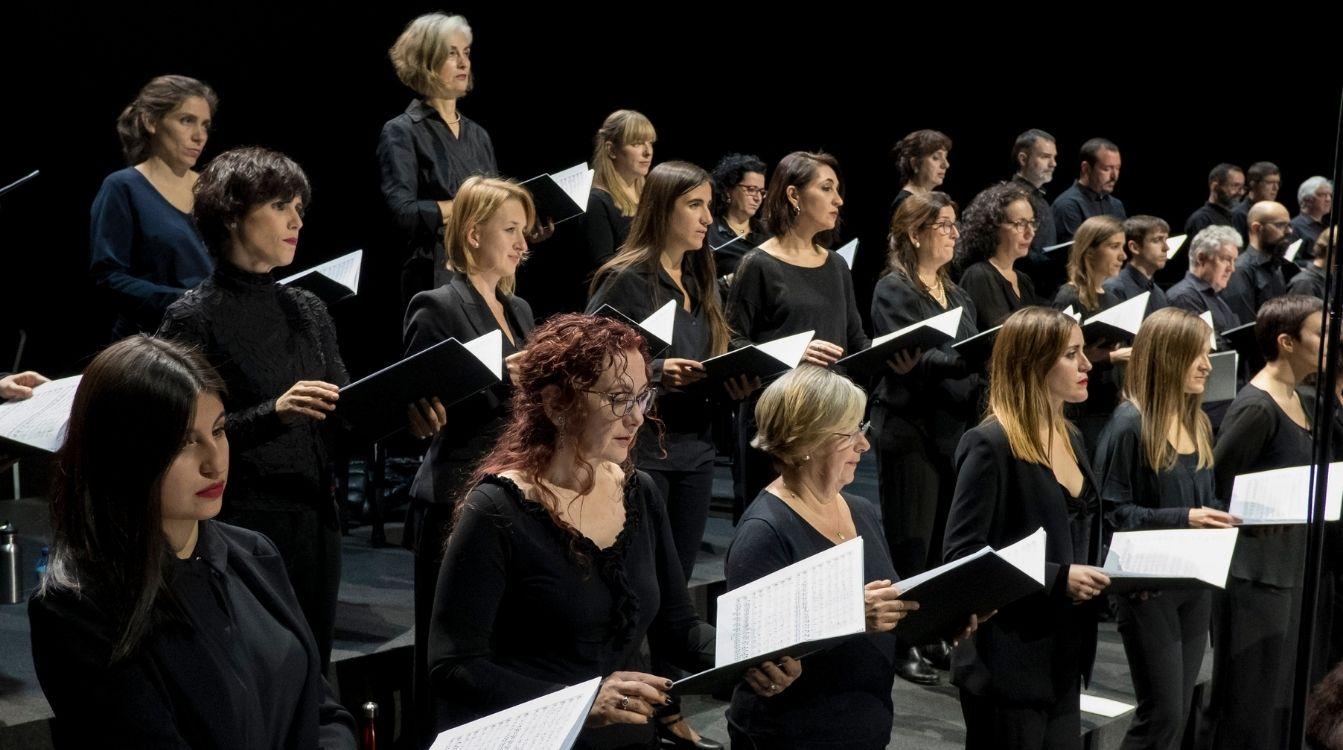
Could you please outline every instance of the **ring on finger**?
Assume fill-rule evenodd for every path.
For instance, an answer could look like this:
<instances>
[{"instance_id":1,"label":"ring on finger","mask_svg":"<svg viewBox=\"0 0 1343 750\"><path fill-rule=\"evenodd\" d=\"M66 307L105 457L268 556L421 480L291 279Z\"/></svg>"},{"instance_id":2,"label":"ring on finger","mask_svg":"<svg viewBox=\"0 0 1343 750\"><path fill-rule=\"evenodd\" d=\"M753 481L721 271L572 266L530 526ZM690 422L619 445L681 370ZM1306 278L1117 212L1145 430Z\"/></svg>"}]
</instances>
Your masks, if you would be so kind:
<instances>
[{"instance_id":1,"label":"ring on finger","mask_svg":"<svg viewBox=\"0 0 1343 750\"><path fill-rule=\"evenodd\" d=\"M620 710L628 710L630 705L630 697L626 695L622 695L620 701Z\"/></svg>"},{"instance_id":2,"label":"ring on finger","mask_svg":"<svg viewBox=\"0 0 1343 750\"><path fill-rule=\"evenodd\" d=\"M779 689L776 683L771 682L766 689L767 692L772 693L776 692Z\"/></svg>"}]
</instances>

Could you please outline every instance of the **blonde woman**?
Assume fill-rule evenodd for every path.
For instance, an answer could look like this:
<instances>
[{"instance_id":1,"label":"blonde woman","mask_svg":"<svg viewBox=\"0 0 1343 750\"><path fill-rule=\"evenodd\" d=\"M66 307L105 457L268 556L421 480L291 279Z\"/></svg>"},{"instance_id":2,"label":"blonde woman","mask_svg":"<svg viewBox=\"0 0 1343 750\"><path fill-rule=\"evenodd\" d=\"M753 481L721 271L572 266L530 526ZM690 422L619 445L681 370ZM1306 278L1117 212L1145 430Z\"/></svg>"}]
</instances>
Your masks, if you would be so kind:
<instances>
[{"instance_id":1,"label":"blonde woman","mask_svg":"<svg viewBox=\"0 0 1343 750\"><path fill-rule=\"evenodd\" d=\"M617 110L604 120L594 139L594 150L591 162L594 177L585 219L587 238L587 258L583 274L584 278L615 255L626 239L639 204L641 191L652 164L653 148L657 136L650 119L635 110Z\"/></svg>"},{"instance_id":2,"label":"blonde woman","mask_svg":"<svg viewBox=\"0 0 1343 750\"><path fill-rule=\"evenodd\" d=\"M989 365L989 417L963 437L956 455L957 479L945 535L945 560L956 560L990 545L999 549L1044 528L1047 534L1044 590L1003 608L952 655L952 682L958 686L967 729L966 748L1080 748L1079 682L1090 674L1096 643L1095 607L1078 605L1094 600L1110 582L1095 566L1101 550L1101 514L1099 488L1080 437L1063 416L1064 404L1085 402L1091 366L1083 352L1083 334L1074 318L1046 307L1026 307L1010 315L999 333Z\"/></svg>"},{"instance_id":3,"label":"blonde woman","mask_svg":"<svg viewBox=\"0 0 1343 750\"><path fill-rule=\"evenodd\" d=\"M1125 398L1101 435L1097 452L1102 501L1113 527L1119 530L1166 528L1229 528L1235 521L1215 498L1211 423L1200 407L1210 370L1210 327L1194 314L1174 307L1158 310L1145 321L1133 344L1133 356L1126 371ZM1211 614L1211 592L1203 590L1170 590L1151 597L1146 591L1118 599L1118 624L1131 669L1138 705L1122 748L1179 749L1206 645Z\"/></svg>"},{"instance_id":4,"label":"blonde woman","mask_svg":"<svg viewBox=\"0 0 1343 750\"><path fill-rule=\"evenodd\" d=\"M484 128L458 111L458 101L472 89L473 71L471 56L473 33L465 17L432 12L411 21L388 52L398 79L417 95L404 112L383 125L376 150L380 169L380 188L392 218L399 244L405 248L407 257L402 275L403 300L444 281L443 232L460 185L471 175L496 175L497 167L492 141Z\"/></svg>"}]
</instances>

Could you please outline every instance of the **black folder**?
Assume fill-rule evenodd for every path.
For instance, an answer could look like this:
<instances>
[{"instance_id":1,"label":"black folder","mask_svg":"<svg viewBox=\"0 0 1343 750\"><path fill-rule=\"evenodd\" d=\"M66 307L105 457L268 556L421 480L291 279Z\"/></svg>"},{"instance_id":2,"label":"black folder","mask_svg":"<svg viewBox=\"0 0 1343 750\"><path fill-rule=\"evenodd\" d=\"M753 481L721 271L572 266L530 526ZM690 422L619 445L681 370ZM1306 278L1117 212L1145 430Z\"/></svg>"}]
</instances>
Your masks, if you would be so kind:
<instances>
[{"instance_id":1,"label":"black folder","mask_svg":"<svg viewBox=\"0 0 1343 750\"><path fill-rule=\"evenodd\" d=\"M1121 574L1111 571L1102 570L1110 579L1110 584L1102 593L1121 595L1144 591L1171 589L1203 589L1214 590L1220 588L1198 578L1188 577L1178 577L1127 573Z\"/></svg>"},{"instance_id":2,"label":"black folder","mask_svg":"<svg viewBox=\"0 0 1343 750\"><path fill-rule=\"evenodd\" d=\"M319 265L281 280L280 284L302 288L313 293L329 307L357 294L357 288L352 288L326 275L325 270L331 263L343 261L353 255L358 255L358 263L362 264L362 250L354 252Z\"/></svg>"},{"instance_id":3,"label":"black folder","mask_svg":"<svg viewBox=\"0 0 1343 750\"><path fill-rule=\"evenodd\" d=\"M585 213L587 207L586 195L582 203L576 202L560 185L551 174L547 173L536 176L521 183L531 193L535 207L538 220L542 222L552 220L558 224ZM587 164L582 164L575 168L581 167L586 170Z\"/></svg>"},{"instance_id":4,"label":"black folder","mask_svg":"<svg viewBox=\"0 0 1343 750\"><path fill-rule=\"evenodd\" d=\"M987 330L953 344L952 348L960 354L970 369L982 372L986 372L996 338L1002 327L1001 325Z\"/></svg>"},{"instance_id":5,"label":"black folder","mask_svg":"<svg viewBox=\"0 0 1343 750\"><path fill-rule=\"evenodd\" d=\"M964 308L957 307L926 320L875 339L869 348L846 356L838 360L835 365L857 382L887 371L887 362L900 351L931 350L953 340L956 336L928 323L945 315L948 321L955 318L952 330L957 328ZM951 317L952 312L959 313Z\"/></svg>"},{"instance_id":6,"label":"black folder","mask_svg":"<svg viewBox=\"0 0 1343 750\"><path fill-rule=\"evenodd\" d=\"M1246 364L1248 373L1252 375L1264 367L1265 363L1264 357L1255 334L1255 323L1251 322L1220 332L1220 334L1240 356L1240 360Z\"/></svg>"},{"instance_id":7,"label":"black folder","mask_svg":"<svg viewBox=\"0 0 1343 750\"><path fill-rule=\"evenodd\" d=\"M1136 314L1140 323L1145 314L1150 296L1150 292L1145 292L1137 296L1122 302L1106 310L1092 314L1082 322L1082 331L1087 342L1103 341L1115 343L1130 343L1136 335L1136 331L1109 321L1117 311Z\"/></svg>"},{"instance_id":8,"label":"black folder","mask_svg":"<svg viewBox=\"0 0 1343 750\"><path fill-rule=\"evenodd\" d=\"M801 643L779 649L735 663L709 669L673 682L671 692L680 695L710 695L725 692L743 680L747 671L767 661L774 661L785 656L795 659L803 659L832 647L852 638L863 635L859 632Z\"/></svg>"},{"instance_id":9,"label":"black folder","mask_svg":"<svg viewBox=\"0 0 1343 750\"><path fill-rule=\"evenodd\" d=\"M604 304L594 314L612 319L630 326L636 330L648 343L650 357L657 359L671 346L671 342L647 329L641 322L637 322L609 304ZM667 304L676 305L674 300Z\"/></svg>"},{"instance_id":10,"label":"black folder","mask_svg":"<svg viewBox=\"0 0 1343 750\"><path fill-rule=\"evenodd\" d=\"M715 253L722 251L730 246L739 245L738 249L742 255L756 247L748 242L746 236L738 236L716 247L711 246L711 250Z\"/></svg>"},{"instance_id":11,"label":"black folder","mask_svg":"<svg viewBox=\"0 0 1343 750\"><path fill-rule=\"evenodd\" d=\"M346 419L361 436L371 441L380 440L408 426L406 407L422 398L438 397L445 408L501 381L500 376L457 340L450 338L346 386L341 389L336 413ZM488 335L500 335L497 330Z\"/></svg>"},{"instance_id":12,"label":"black folder","mask_svg":"<svg viewBox=\"0 0 1343 750\"><path fill-rule=\"evenodd\" d=\"M783 374L795 366L778 358L761 348L793 337L789 336L759 345L749 345L703 361L706 377L700 383L720 383L737 376L757 377L764 380ZM808 341L814 336L814 331L809 331L804 333Z\"/></svg>"}]
</instances>

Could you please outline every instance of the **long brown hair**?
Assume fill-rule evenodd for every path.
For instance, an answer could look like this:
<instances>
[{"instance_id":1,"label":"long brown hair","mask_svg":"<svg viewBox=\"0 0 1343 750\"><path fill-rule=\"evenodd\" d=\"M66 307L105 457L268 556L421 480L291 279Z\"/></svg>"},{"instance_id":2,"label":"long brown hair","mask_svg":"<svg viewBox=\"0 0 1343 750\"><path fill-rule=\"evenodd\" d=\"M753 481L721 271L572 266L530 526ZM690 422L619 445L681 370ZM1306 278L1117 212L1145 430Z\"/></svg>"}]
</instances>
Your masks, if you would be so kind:
<instances>
[{"instance_id":1,"label":"long brown hair","mask_svg":"<svg viewBox=\"0 0 1343 750\"><path fill-rule=\"evenodd\" d=\"M593 295L609 274L636 268L649 270L654 280L661 261L660 256L669 234L670 218L680 197L701 185L710 184L710 175L699 167L686 162L672 161L657 165L647 176L627 240L618 253L595 272L589 288L589 296ZM713 356L727 351L730 334L717 289L717 273L713 254L708 245L706 240L701 247L685 254L681 266L695 278L700 296L698 303L704 307L710 330L710 346ZM650 283L649 292L655 308L667 301L658 297L658 287L655 281Z\"/></svg>"},{"instance_id":2,"label":"long brown hair","mask_svg":"<svg viewBox=\"0 0 1343 750\"><path fill-rule=\"evenodd\" d=\"M1019 460L1046 465L1050 464L1050 448L1041 437L1041 431L1048 428L1049 434L1070 434L1072 428L1060 410L1049 404L1047 375L1068 346L1072 330L1079 325L1075 319L1057 310L1035 306L1021 308L1006 319L996 339L989 364L990 381L988 419L995 419L1002 425L1014 457ZM1070 442L1064 446L1070 456L1076 459Z\"/></svg>"},{"instance_id":3,"label":"long brown hair","mask_svg":"<svg viewBox=\"0 0 1343 750\"><path fill-rule=\"evenodd\" d=\"M1068 283L1076 288L1079 300L1087 312L1095 312L1099 305L1099 298L1095 288L1100 281L1094 268L1094 255L1104 241L1117 234L1124 235L1124 226L1119 220L1107 215L1096 215L1084 221L1075 234L1067 265Z\"/></svg>"},{"instance_id":4,"label":"long brown hair","mask_svg":"<svg viewBox=\"0 0 1343 750\"><path fill-rule=\"evenodd\" d=\"M1142 450L1148 464L1155 471L1168 471L1176 465L1179 453L1167 438L1177 424L1195 439L1200 468L1212 467L1213 460L1211 422L1201 407L1202 395L1184 393L1185 376L1196 359L1206 356L1211 330L1207 323L1191 312L1169 306L1155 312L1144 321L1134 340L1131 359L1125 375L1125 396L1136 406L1142 417Z\"/></svg>"},{"instance_id":5,"label":"long brown hair","mask_svg":"<svg viewBox=\"0 0 1343 750\"><path fill-rule=\"evenodd\" d=\"M947 194L940 191L932 191L925 194L912 194L903 201L892 216L888 237L887 273L899 272L915 283L918 288L928 293L928 288L918 276L918 254L910 235L917 235L935 223L942 208L951 207L954 211L958 211L957 205ZM937 274L946 288L953 287L947 269L949 263L939 267Z\"/></svg>"}]
</instances>

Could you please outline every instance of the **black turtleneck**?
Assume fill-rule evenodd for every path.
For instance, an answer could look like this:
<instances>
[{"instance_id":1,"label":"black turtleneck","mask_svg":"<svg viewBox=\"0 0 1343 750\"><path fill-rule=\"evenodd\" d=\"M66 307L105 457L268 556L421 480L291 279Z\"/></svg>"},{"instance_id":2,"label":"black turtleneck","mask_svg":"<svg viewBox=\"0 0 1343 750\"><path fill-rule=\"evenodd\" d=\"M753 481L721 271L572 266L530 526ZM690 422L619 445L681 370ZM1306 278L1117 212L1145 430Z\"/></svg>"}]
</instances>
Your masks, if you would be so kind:
<instances>
[{"instance_id":1,"label":"black turtleneck","mask_svg":"<svg viewBox=\"0 0 1343 750\"><path fill-rule=\"evenodd\" d=\"M264 485L300 479L328 497L332 476L320 424L308 421L286 426L275 413L275 400L300 380L322 380L342 387L349 380L339 352L334 325L322 301L302 288L279 285L270 273L254 274L222 260L211 276L168 308L158 334L198 348L224 379L228 392L224 397L231 462L227 503L233 507L245 507L251 492Z\"/></svg>"}]
</instances>

